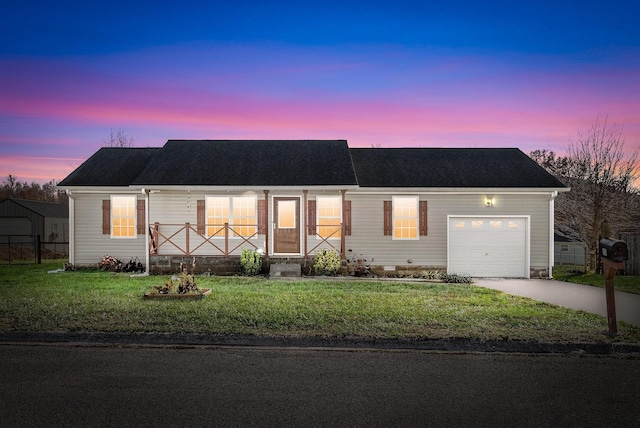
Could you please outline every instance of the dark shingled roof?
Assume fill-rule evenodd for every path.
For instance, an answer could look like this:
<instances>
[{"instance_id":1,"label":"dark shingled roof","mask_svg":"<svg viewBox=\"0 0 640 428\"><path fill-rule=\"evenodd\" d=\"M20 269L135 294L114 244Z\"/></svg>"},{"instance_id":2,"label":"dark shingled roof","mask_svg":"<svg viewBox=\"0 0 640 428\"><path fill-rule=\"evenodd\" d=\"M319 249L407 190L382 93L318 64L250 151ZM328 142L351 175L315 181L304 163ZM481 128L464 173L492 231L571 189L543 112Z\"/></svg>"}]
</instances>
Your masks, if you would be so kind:
<instances>
[{"instance_id":1,"label":"dark shingled roof","mask_svg":"<svg viewBox=\"0 0 640 428\"><path fill-rule=\"evenodd\" d=\"M355 148L350 150L360 187L439 187L458 188L462 187L477 188L482 187L505 188L562 188L567 187L517 148L485 148L481 149L469 148L381 148L365 149Z\"/></svg>"},{"instance_id":2,"label":"dark shingled roof","mask_svg":"<svg viewBox=\"0 0 640 428\"><path fill-rule=\"evenodd\" d=\"M68 218L68 206L63 204L51 202L14 198L8 198L0 202L3 203L6 201L11 201L35 213L44 217L61 218Z\"/></svg>"},{"instance_id":3,"label":"dark shingled roof","mask_svg":"<svg viewBox=\"0 0 640 428\"><path fill-rule=\"evenodd\" d=\"M353 185L357 184L346 140L332 140L328 141L308 140L169 140L149 165L132 183L138 185L200 185L223 186L280 186Z\"/></svg>"},{"instance_id":4,"label":"dark shingled roof","mask_svg":"<svg viewBox=\"0 0 640 428\"><path fill-rule=\"evenodd\" d=\"M150 164L153 156L163 149L159 148L121 148L103 147L57 185L61 187L68 186L129 186L144 169Z\"/></svg>"},{"instance_id":5,"label":"dark shingled roof","mask_svg":"<svg viewBox=\"0 0 640 428\"><path fill-rule=\"evenodd\" d=\"M170 140L161 148L102 148L62 181L58 186L178 186L182 185L225 186L343 186L378 187L512 188L565 188L563 184L518 149L512 148L482 149L404 148L349 148L345 140Z\"/></svg>"}]
</instances>

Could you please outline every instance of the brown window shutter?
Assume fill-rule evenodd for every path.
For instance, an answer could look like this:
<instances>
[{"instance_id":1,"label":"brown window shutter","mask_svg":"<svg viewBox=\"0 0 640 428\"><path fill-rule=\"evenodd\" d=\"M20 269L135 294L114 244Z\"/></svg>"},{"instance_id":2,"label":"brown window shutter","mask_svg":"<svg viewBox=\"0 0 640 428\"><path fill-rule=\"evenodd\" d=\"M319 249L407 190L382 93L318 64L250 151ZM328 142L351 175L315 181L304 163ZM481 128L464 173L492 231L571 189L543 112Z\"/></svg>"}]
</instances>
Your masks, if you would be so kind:
<instances>
[{"instance_id":1,"label":"brown window shutter","mask_svg":"<svg viewBox=\"0 0 640 428\"><path fill-rule=\"evenodd\" d=\"M308 235L316 235L316 200L309 200L307 206L308 209L307 220Z\"/></svg>"},{"instance_id":2,"label":"brown window shutter","mask_svg":"<svg viewBox=\"0 0 640 428\"><path fill-rule=\"evenodd\" d=\"M145 201L142 199L138 199L137 202L137 234L140 235L140 234L144 235L145 233Z\"/></svg>"},{"instance_id":3,"label":"brown window shutter","mask_svg":"<svg viewBox=\"0 0 640 428\"><path fill-rule=\"evenodd\" d=\"M349 200L345 200L344 203L344 210L343 214L344 230L345 236L350 236L351 234L351 224L352 226L351 217L351 201Z\"/></svg>"},{"instance_id":4,"label":"brown window shutter","mask_svg":"<svg viewBox=\"0 0 640 428\"><path fill-rule=\"evenodd\" d=\"M267 232L267 200L258 200L258 235L265 235Z\"/></svg>"},{"instance_id":5,"label":"brown window shutter","mask_svg":"<svg viewBox=\"0 0 640 428\"><path fill-rule=\"evenodd\" d=\"M205 204L205 200L197 200L197 233L203 235L206 233L206 229L205 224L206 226Z\"/></svg>"},{"instance_id":6,"label":"brown window shutter","mask_svg":"<svg viewBox=\"0 0 640 428\"><path fill-rule=\"evenodd\" d=\"M387 236L391 236L392 234L392 201L384 201L384 235Z\"/></svg>"},{"instance_id":7,"label":"brown window shutter","mask_svg":"<svg viewBox=\"0 0 640 428\"><path fill-rule=\"evenodd\" d=\"M110 216L111 218L110 209L110 200L103 200L102 203L102 233L105 234L110 234Z\"/></svg>"},{"instance_id":8,"label":"brown window shutter","mask_svg":"<svg viewBox=\"0 0 640 428\"><path fill-rule=\"evenodd\" d=\"M419 201L419 234L422 236L426 236L428 231L427 224L427 201Z\"/></svg>"}]
</instances>

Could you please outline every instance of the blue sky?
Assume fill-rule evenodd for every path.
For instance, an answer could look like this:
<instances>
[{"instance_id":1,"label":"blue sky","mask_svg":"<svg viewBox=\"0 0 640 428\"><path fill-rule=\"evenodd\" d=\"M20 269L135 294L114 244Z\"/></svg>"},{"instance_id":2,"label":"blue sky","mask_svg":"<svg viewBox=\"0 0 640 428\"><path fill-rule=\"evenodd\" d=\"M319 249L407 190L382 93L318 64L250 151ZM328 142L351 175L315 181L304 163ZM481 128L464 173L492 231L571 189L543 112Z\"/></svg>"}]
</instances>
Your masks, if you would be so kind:
<instances>
[{"instance_id":1,"label":"blue sky","mask_svg":"<svg viewBox=\"0 0 640 428\"><path fill-rule=\"evenodd\" d=\"M596 2L416 1L228 2L121 2L22 1L3 6L4 22L0 30L0 177L12 174L25 181L60 180L103 145L111 130L121 129L134 138L136 147L161 146L168 138L219 139L347 139L351 146L519 147L526 152L540 147L562 152L579 131L587 129L599 115L623 127L628 149L640 147L640 4L636 1Z\"/></svg>"}]
</instances>

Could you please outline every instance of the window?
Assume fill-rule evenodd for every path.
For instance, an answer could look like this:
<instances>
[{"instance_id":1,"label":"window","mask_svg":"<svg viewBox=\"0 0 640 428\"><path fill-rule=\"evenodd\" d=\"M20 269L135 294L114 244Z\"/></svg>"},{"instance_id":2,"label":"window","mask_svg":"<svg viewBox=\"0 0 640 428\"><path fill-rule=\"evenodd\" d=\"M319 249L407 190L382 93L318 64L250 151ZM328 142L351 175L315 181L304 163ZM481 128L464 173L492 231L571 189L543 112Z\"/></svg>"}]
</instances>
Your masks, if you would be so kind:
<instances>
[{"instance_id":1,"label":"window","mask_svg":"<svg viewBox=\"0 0 640 428\"><path fill-rule=\"evenodd\" d=\"M224 227L225 223L229 224L231 232L230 237L250 237L257 232L256 197L251 196L247 197L207 197L206 201L207 205L206 212L207 236L224 237L226 232Z\"/></svg>"},{"instance_id":2,"label":"window","mask_svg":"<svg viewBox=\"0 0 640 428\"><path fill-rule=\"evenodd\" d=\"M418 239L418 197L393 197L393 239Z\"/></svg>"},{"instance_id":3,"label":"window","mask_svg":"<svg viewBox=\"0 0 640 428\"><path fill-rule=\"evenodd\" d=\"M561 244L560 247L561 251L564 252L568 252L569 250L569 245L567 244Z\"/></svg>"},{"instance_id":4,"label":"window","mask_svg":"<svg viewBox=\"0 0 640 428\"><path fill-rule=\"evenodd\" d=\"M111 199L111 238L136 238L136 196L113 196Z\"/></svg>"},{"instance_id":5,"label":"window","mask_svg":"<svg viewBox=\"0 0 640 428\"><path fill-rule=\"evenodd\" d=\"M341 236L342 210L342 198L338 196L336 197L317 197L316 203L317 221L317 235L323 239L339 239Z\"/></svg>"},{"instance_id":6,"label":"window","mask_svg":"<svg viewBox=\"0 0 640 428\"><path fill-rule=\"evenodd\" d=\"M296 229L296 201L292 200L283 200L278 202L277 229Z\"/></svg>"}]
</instances>

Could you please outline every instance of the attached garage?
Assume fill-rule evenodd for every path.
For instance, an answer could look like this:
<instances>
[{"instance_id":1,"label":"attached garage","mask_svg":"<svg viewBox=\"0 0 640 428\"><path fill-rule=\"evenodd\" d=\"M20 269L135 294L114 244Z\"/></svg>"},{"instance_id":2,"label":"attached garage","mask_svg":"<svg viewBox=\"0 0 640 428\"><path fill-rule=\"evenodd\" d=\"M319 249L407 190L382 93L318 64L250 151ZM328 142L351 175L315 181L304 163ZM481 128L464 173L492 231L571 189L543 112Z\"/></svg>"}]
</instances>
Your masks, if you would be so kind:
<instances>
[{"instance_id":1,"label":"attached garage","mask_svg":"<svg viewBox=\"0 0 640 428\"><path fill-rule=\"evenodd\" d=\"M468 274L473 277L529 277L529 216L448 216L448 273Z\"/></svg>"}]
</instances>

